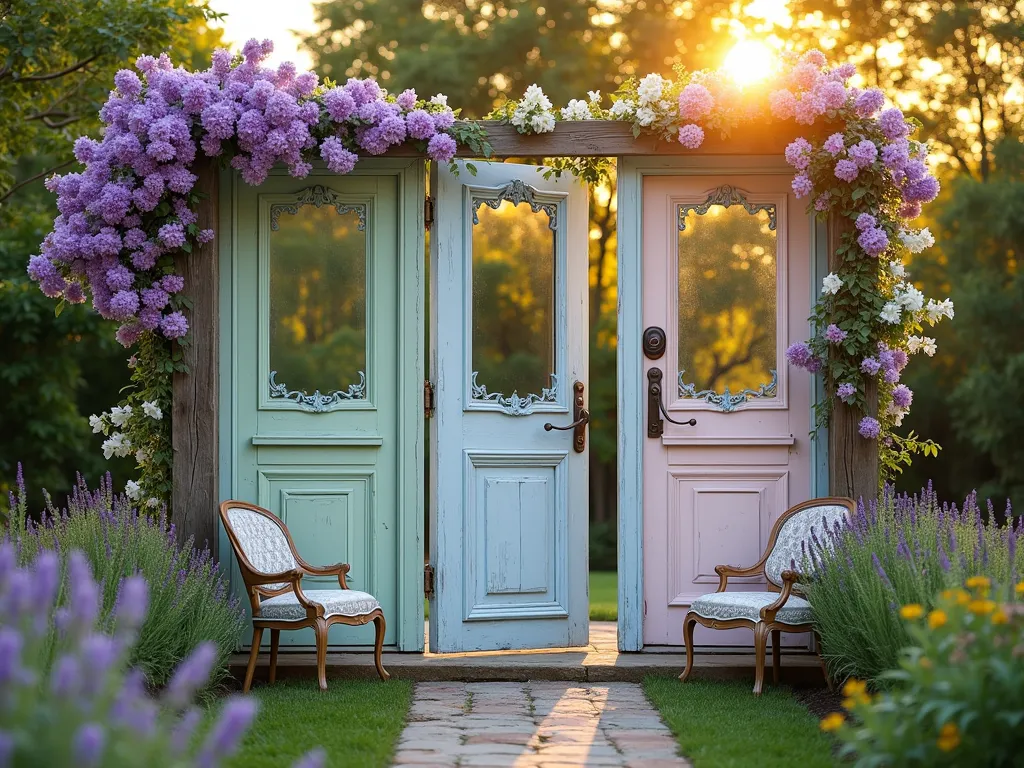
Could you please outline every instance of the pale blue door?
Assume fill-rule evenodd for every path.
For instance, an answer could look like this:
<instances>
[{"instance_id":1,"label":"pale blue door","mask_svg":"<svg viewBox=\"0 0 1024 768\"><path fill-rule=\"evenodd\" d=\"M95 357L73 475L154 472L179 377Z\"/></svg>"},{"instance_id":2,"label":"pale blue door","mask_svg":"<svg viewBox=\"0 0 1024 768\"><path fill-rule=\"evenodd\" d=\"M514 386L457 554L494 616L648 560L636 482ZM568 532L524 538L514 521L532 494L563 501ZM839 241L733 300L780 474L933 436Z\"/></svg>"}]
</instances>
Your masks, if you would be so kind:
<instances>
[{"instance_id":1,"label":"pale blue door","mask_svg":"<svg viewBox=\"0 0 1024 768\"><path fill-rule=\"evenodd\" d=\"M341 177L319 170L303 180L276 173L258 188L230 184L230 234L222 278L225 289L222 398L225 496L251 501L271 510L286 523L301 555L313 564L350 563L349 587L373 593L381 602L388 623L384 643L412 651L422 647L422 537L422 311L423 233L421 216L411 216L425 191L421 163L384 161ZM373 643L373 627L335 627L328 636L332 645L363 646ZM313 645L312 631L282 632L282 644ZM337 588L337 579L309 578L308 588Z\"/></svg>"},{"instance_id":2,"label":"pale blue door","mask_svg":"<svg viewBox=\"0 0 1024 768\"><path fill-rule=\"evenodd\" d=\"M475 177L463 165L458 176L439 166L432 181L436 200L435 226L431 232L432 375L436 386L436 416L431 422L431 560L435 569L435 594L430 611L430 648L434 652L575 646L588 641L587 556L588 527L587 432L544 428L568 426L588 397L588 219L586 188L570 178L545 180L532 166L480 163Z\"/></svg>"}]
</instances>

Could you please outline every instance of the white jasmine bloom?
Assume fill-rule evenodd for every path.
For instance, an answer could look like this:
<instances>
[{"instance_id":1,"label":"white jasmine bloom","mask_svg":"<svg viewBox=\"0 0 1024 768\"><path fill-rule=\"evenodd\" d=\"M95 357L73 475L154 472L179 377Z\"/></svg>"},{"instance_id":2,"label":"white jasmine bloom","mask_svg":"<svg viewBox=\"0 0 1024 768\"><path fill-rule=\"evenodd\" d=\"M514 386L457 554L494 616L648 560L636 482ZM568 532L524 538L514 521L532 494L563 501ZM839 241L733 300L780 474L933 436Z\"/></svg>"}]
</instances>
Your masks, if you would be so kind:
<instances>
[{"instance_id":1,"label":"white jasmine bloom","mask_svg":"<svg viewBox=\"0 0 1024 768\"><path fill-rule=\"evenodd\" d=\"M429 103L435 105L443 107L448 107L447 96L444 94L438 93L431 98Z\"/></svg>"},{"instance_id":2,"label":"white jasmine bloom","mask_svg":"<svg viewBox=\"0 0 1024 768\"><path fill-rule=\"evenodd\" d=\"M538 85L533 84L526 88L523 99L521 103L525 106L527 110L536 109L547 111L551 109L552 105L549 99Z\"/></svg>"},{"instance_id":3,"label":"white jasmine bloom","mask_svg":"<svg viewBox=\"0 0 1024 768\"><path fill-rule=\"evenodd\" d=\"M934 356L937 350L936 339L928 337L923 337L921 348L923 352L930 357Z\"/></svg>"},{"instance_id":4,"label":"white jasmine bloom","mask_svg":"<svg viewBox=\"0 0 1024 768\"><path fill-rule=\"evenodd\" d=\"M148 453L142 449L138 449L135 454L136 463L140 464L144 463L149 457Z\"/></svg>"},{"instance_id":5,"label":"white jasmine bloom","mask_svg":"<svg viewBox=\"0 0 1024 768\"><path fill-rule=\"evenodd\" d=\"M901 305L895 301L888 301L883 307L880 313L880 318L886 322L892 324L900 323L901 313Z\"/></svg>"},{"instance_id":6,"label":"white jasmine bloom","mask_svg":"<svg viewBox=\"0 0 1024 768\"><path fill-rule=\"evenodd\" d=\"M509 122L516 128L523 128L527 123L528 115L527 111L520 106L516 108Z\"/></svg>"},{"instance_id":7,"label":"white jasmine bloom","mask_svg":"<svg viewBox=\"0 0 1024 768\"><path fill-rule=\"evenodd\" d=\"M640 107L636 113L636 121L642 126L648 126L652 124L656 118L656 115L654 111L648 107Z\"/></svg>"},{"instance_id":8,"label":"white jasmine bloom","mask_svg":"<svg viewBox=\"0 0 1024 768\"><path fill-rule=\"evenodd\" d=\"M913 253L919 253L929 247L933 246L935 242L934 238L927 227L916 232L909 230L904 230L900 232L900 238L906 247Z\"/></svg>"},{"instance_id":9,"label":"white jasmine bloom","mask_svg":"<svg viewBox=\"0 0 1024 768\"><path fill-rule=\"evenodd\" d=\"M103 416L91 415L89 417L89 423L93 433L97 434L102 432L105 426Z\"/></svg>"},{"instance_id":10,"label":"white jasmine bloom","mask_svg":"<svg viewBox=\"0 0 1024 768\"><path fill-rule=\"evenodd\" d=\"M591 119L590 107L587 102L579 99L574 99L569 101L568 105L560 111L563 120L587 120Z\"/></svg>"},{"instance_id":11,"label":"white jasmine bloom","mask_svg":"<svg viewBox=\"0 0 1024 768\"><path fill-rule=\"evenodd\" d=\"M143 401L142 408L145 415L155 420L162 420L162 411L156 403L157 402Z\"/></svg>"},{"instance_id":12,"label":"white jasmine bloom","mask_svg":"<svg viewBox=\"0 0 1024 768\"><path fill-rule=\"evenodd\" d=\"M925 309L929 323L933 325L944 317L951 319L954 317L954 311L953 302L947 298L941 302L937 302L933 299L929 299Z\"/></svg>"},{"instance_id":13,"label":"white jasmine bloom","mask_svg":"<svg viewBox=\"0 0 1024 768\"><path fill-rule=\"evenodd\" d=\"M907 341L907 351L911 354L915 354L920 351L923 343L923 338L912 334Z\"/></svg>"},{"instance_id":14,"label":"white jasmine bloom","mask_svg":"<svg viewBox=\"0 0 1024 768\"><path fill-rule=\"evenodd\" d=\"M157 497L152 497L147 500L146 505L151 508L155 508L159 506L161 502Z\"/></svg>"},{"instance_id":15,"label":"white jasmine bloom","mask_svg":"<svg viewBox=\"0 0 1024 768\"><path fill-rule=\"evenodd\" d=\"M904 278L908 275L905 268L901 261L895 260L889 263L890 272L897 278Z\"/></svg>"},{"instance_id":16,"label":"white jasmine bloom","mask_svg":"<svg viewBox=\"0 0 1024 768\"><path fill-rule=\"evenodd\" d=\"M640 81L638 88L638 96L641 104L648 104L661 100L665 82L661 76L651 72Z\"/></svg>"},{"instance_id":17,"label":"white jasmine bloom","mask_svg":"<svg viewBox=\"0 0 1024 768\"><path fill-rule=\"evenodd\" d=\"M636 105L629 99L621 99L613 103L610 112L614 118L619 119L626 117L633 113Z\"/></svg>"},{"instance_id":18,"label":"white jasmine bloom","mask_svg":"<svg viewBox=\"0 0 1024 768\"><path fill-rule=\"evenodd\" d=\"M908 411L897 407L894 403L890 403L887 409L887 415L891 417L895 426L901 426L904 418Z\"/></svg>"},{"instance_id":19,"label":"white jasmine bloom","mask_svg":"<svg viewBox=\"0 0 1024 768\"><path fill-rule=\"evenodd\" d=\"M598 90L589 90L588 93L588 98L590 102L595 103L599 103L601 100L601 92Z\"/></svg>"},{"instance_id":20,"label":"white jasmine bloom","mask_svg":"<svg viewBox=\"0 0 1024 768\"><path fill-rule=\"evenodd\" d=\"M897 288L896 295L896 300L905 310L913 312L921 310L924 305L924 297L923 293L912 285L904 283Z\"/></svg>"},{"instance_id":21,"label":"white jasmine bloom","mask_svg":"<svg viewBox=\"0 0 1024 768\"><path fill-rule=\"evenodd\" d=\"M116 406L111 409L110 420L113 425L117 427L122 427L126 424L132 413L132 409L130 405L127 405L123 407L124 408Z\"/></svg>"},{"instance_id":22,"label":"white jasmine bloom","mask_svg":"<svg viewBox=\"0 0 1024 768\"><path fill-rule=\"evenodd\" d=\"M125 489L125 493L128 498L132 500L139 500L141 488L137 482L130 480L126 484Z\"/></svg>"},{"instance_id":23,"label":"white jasmine bloom","mask_svg":"<svg viewBox=\"0 0 1024 768\"><path fill-rule=\"evenodd\" d=\"M543 112L530 118L530 125L536 133L543 133L553 131L555 127L555 122L554 115L550 112Z\"/></svg>"},{"instance_id":24,"label":"white jasmine bloom","mask_svg":"<svg viewBox=\"0 0 1024 768\"><path fill-rule=\"evenodd\" d=\"M109 459L113 456L123 457L129 454L131 447L130 441L126 436L119 432L115 432L106 440L102 443L102 449L105 459Z\"/></svg>"},{"instance_id":25,"label":"white jasmine bloom","mask_svg":"<svg viewBox=\"0 0 1024 768\"><path fill-rule=\"evenodd\" d=\"M821 293L824 294L835 295L840 289L843 284L843 280L834 273L830 273L823 279Z\"/></svg>"}]
</instances>

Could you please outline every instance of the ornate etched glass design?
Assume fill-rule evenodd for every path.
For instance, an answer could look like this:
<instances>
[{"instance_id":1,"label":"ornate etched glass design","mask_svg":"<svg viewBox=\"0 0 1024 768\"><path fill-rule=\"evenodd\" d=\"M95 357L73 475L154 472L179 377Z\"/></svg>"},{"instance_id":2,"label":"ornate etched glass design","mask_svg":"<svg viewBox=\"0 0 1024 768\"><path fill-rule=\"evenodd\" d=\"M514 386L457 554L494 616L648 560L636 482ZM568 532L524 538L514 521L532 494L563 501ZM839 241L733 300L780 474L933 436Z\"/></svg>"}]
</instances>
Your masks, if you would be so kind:
<instances>
[{"instance_id":1,"label":"ornate etched glass design","mask_svg":"<svg viewBox=\"0 0 1024 768\"><path fill-rule=\"evenodd\" d=\"M344 201L337 193L319 185L304 189L289 201L270 205L269 266L269 371L268 391L270 398L291 400L301 409L319 413L331 410L349 401L366 399L367 327L367 204Z\"/></svg>"},{"instance_id":2,"label":"ornate etched glass design","mask_svg":"<svg viewBox=\"0 0 1024 768\"><path fill-rule=\"evenodd\" d=\"M509 416L529 415L538 404L558 402L556 351L556 249L557 203L539 202L533 189L520 181L513 181L490 197L472 196L473 218L471 249L471 360L470 401L496 405Z\"/></svg>"},{"instance_id":3,"label":"ornate etched glass design","mask_svg":"<svg viewBox=\"0 0 1024 768\"><path fill-rule=\"evenodd\" d=\"M739 189L725 185L711 192L702 203L678 204L678 394L679 398L700 400L723 412L732 412L754 399L776 397L778 385L777 362L777 303L778 265L776 205L750 202Z\"/></svg>"},{"instance_id":4,"label":"ornate etched glass design","mask_svg":"<svg viewBox=\"0 0 1024 768\"><path fill-rule=\"evenodd\" d=\"M527 415L533 412L533 407L536 403L551 402L557 402L557 378L556 374L550 374L551 387L543 388L540 395L530 394L522 399L515 390L509 397L499 393L489 393L486 387L477 383L478 372L474 371L471 377L471 392L474 400L492 402L498 404L507 415Z\"/></svg>"}]
</instances>

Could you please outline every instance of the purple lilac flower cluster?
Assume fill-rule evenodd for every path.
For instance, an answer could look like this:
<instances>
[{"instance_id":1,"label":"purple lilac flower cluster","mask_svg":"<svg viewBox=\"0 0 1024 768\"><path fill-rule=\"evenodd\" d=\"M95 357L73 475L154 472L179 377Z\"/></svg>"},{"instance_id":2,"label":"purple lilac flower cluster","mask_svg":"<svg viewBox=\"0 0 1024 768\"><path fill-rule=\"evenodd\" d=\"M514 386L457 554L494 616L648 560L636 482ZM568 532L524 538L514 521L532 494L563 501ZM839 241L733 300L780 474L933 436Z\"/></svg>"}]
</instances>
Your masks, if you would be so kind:
<instances>
[{"instance_id":1,"label":"purple lilac flower cluster","mask_svg":"<svg viewBox=\"0 0 1024 768\"><path fill-rule=\"evenodd\" d=\"M47 296L79 304L86 300L86 286L91 291L94 307L104 317L122 322L116 338L129 347L145 332L158 332L170 340L186 336L189 326L177 300L185 282L173 272L172 254L211 241L214 231L199 228L191 194L197 179L193 169L200 152L207 157L226 155L246 183L258 186L275 164L284 163L293 177L306 177L317 154L334 173L349 173L360 151L376 156L407 140L422 142L430 158L442 163L453 159L457 141L448 133L456 119L442 96L422 104L411 89L391 98L373 81L356 79L324 91L316 75L285 63L274 69L261 65L272 50L272 42L249 40L238 61L224 48L214 52L210 69L197 73L174 67L167 55L138 57L135 70L120 70L115 77L115 89L99 113L106 128L101 142L83 136L75 143L75 155L85 170L49 178L47 188L57 194L60 214L27 271Z\"/></svg>"}]
</instances>

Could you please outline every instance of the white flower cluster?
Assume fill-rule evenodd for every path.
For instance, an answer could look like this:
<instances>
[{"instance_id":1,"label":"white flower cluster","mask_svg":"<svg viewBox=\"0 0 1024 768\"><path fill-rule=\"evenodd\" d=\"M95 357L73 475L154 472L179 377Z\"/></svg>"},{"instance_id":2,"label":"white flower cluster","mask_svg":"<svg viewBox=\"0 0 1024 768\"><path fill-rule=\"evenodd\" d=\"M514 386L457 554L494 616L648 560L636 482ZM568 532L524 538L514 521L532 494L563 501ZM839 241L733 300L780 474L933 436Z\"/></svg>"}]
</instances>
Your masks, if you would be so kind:
<instances>
[{"instance_id":1,"label":"white flower cluster","mask_svg":"<svg viewBox=\"0 0 1024 768\"><path fill-rule=\"evenodd\" d=\"M131 440L122 431L131 418L134 411L131 405L113 407L109 413L89 416L89 423L93 433L107 436L102 445L103 456L108 460L114 456L121 458L128 456L132 450ZM162 409L155 402L143 401L142 410L145 416L155 420L162 420ZM145 451L140 449L134 453L136 460L141 464L148 456Z\"/></svg>"},{"instance_id":2,"label":"white flower cluster","mask_svg":"<svg viewBox=\"0 0 1024 768\"><path fill-rule=\"evenodd\" d=\"M645 128L665 119L674 119L678 117L678 107L670 100L663 98L666 91L671 88L672 83L657 74L653 73L645 76L638 84L636 100L629 98L621 98L613 103L609 113L616 120L632 119L637 125Z\"/></svg>"},{"instance_id":3,"label":"white flower cluster","mask_svg":"<svg viewBox=\"0 0 1024 768\"><path fill-rule=\"evenodd\" d=\"M600 117L601 113L600 108L601 95L600 91L588 91L588 101L577 99L570 100L567 106L561 110L561 116L563 120L571 121L586 120L594 119L595 116Z\"/></svg>"},{"instance_id":4,"label":"white flower cluster","mask_svg":"<svg viewBox=\"0 0 1024 768\"><path fill-rule=\"evenodd\" d=\"M901 240L911 253L919 253L934 245L935 241L933 236L927 227L916 232L909 230L904 230L900 232L899 236Z\"/></svg>"},{"instance_id":5,"label":"white flower cluster","mask_svg":"<svg viewBox=\"0 0 1024 768\"><path fill-rule=\"evenodd\" d=\"M926 306L924 294L918 289L909 283L903 282L896 286L894 298L885 304L880 313L880 318L887 323L894 324L901 322L903 312L911 313L920 320L923 311L923 318L928 320L929 324L933 325L943 317L953 318L953 304L951 300L947 299L942 302L937 302L933 299L929 299Z\"/></svg>"},{"instance_id":6,"label":"white flower cluster","mask_svg":"<svg viewBox=\"0 0 1024 768\"><path fill-rule=\"evenodd\" d=\"M843 280L834 273L829 273L824 279L823 277L821 294L833 295L837 294L843 284Z\"/></svg>"},{"instance_id":7,"label":"white flower cluster","mask_svg":"<svg viewBox=\"0 0 1024 768\"><path fill-rule=\"evenodd\" d=\"M510 120L511 124L521 132L545 133L553 131L555 126L555 116L552 110L552 103L537 84L532 84L526 90L523 98L517 105Z\"/></svg>"},{"instance_id":8,"label":"white flower cluster","mask_svg":"<svg viewBox=\"0 0 1024 768\"><path fill-rule=\"evenodd\" d=\"M908 340L908 352L912 354L919 352L923 352L930 357L934 355L937 350L936 342L934 338L911 335Z\"/></svg>"}]
</instances>

